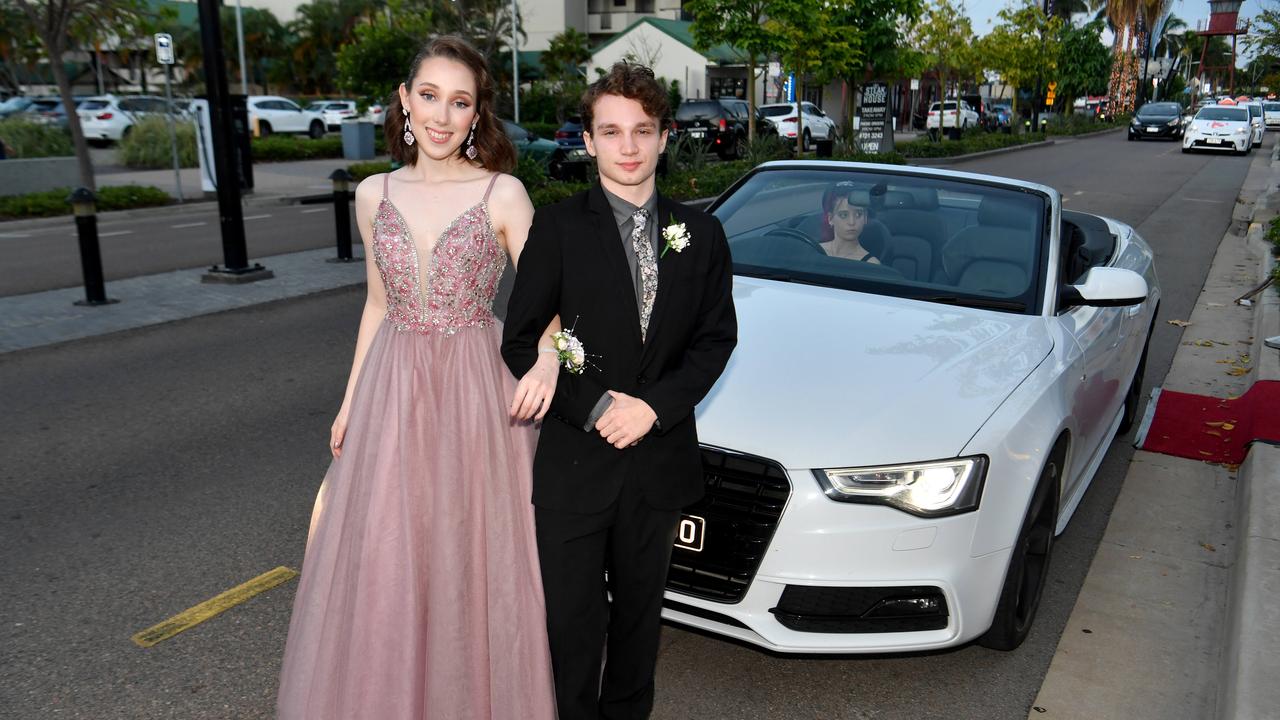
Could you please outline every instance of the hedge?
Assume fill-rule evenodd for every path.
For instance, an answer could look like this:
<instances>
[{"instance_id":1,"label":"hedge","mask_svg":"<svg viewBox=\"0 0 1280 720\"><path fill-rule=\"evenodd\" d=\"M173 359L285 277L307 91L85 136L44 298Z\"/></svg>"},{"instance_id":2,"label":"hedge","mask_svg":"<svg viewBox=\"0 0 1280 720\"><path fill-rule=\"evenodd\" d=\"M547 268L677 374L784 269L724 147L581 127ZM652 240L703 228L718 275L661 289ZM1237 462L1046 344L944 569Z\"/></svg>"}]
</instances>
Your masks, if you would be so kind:
<instances>
[{"instance_id":1,"label":"hedge","mask_svg":"<svg viewBox=\"0 0 1280 720\"><path fill-rule=\"evenodd\" d=\"M6 153L9 158L24 159L50 157L61 157L75 155L69 134L60 129L16 117L0 120L0 138L7 146Z\"/></svg>"},{"instance_id":2,"label":"hedge","mask_svg":"<svg viewBox=\"0 0 1280 720\"><path fill-rule=\"evenodd\" d=\"M66 200L72 191L69 187L49 191L11 196L0 196L0 219L11 219L53 216L72 214L72 207ZM101 187L96 193L96 208L100 212L167 205L172 200L166 192L152 186L127 185Z\"/></svg>"},{"instance_id":3,"label":"hedge","mask_svg":"<svg viewBox=\"0 0 1280 720\"><path fill-rule=\"evenodd\" d=\"M172 167L172 147L169 135L168 121L164 117L150 116L138 121L119 143L118 160L127 167L147 169L163 169ZM180 167L194 167L198 166L196 136L194 122L175 121L174 130L177 142Z\"/></svg>"}]
</instances>

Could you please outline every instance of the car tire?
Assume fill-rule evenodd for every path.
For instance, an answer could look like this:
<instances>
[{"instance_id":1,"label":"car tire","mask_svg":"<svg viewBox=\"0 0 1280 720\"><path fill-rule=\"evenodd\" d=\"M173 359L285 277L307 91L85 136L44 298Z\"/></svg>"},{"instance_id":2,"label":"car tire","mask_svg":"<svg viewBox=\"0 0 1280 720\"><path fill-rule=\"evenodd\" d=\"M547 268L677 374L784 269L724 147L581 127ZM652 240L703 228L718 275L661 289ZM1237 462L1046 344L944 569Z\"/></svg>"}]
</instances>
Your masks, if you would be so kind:
<instances>
[{"instance_id":1,"label":"car tire","mask_svg":"<svg viewBox=\"0 0 1280 720\"><path fill-rule=\"evenodd\" d=\"M980 646L1009 652L1019 647L1028 635L1045 588L1055 536L1060 476L1066 455L1065 441L1059 439L1041 473L1013 548L994 618L988 631L977 641Z\"/></svg>"},{"instance_id":2,"label":"car tire","mask_svg":"<svg viewBox=\"0 0 1280 720\"><path fill-rule=\"evenodd\" d=\"M260 120L258 124L258 131L259 137L264 138L269 137L273 131L269 122L263 121Z\"/></svg>"},{"instance_id":3,"label":"car tire","mask_svg":"<svg viewBox=\"0 0 1280 720\"><path fill-rule=\"evenodd\" d=\"M747 145L745 137L741 136L735 136L730 153L730 157L735 160L743 158L746 154L747 150Z\"/></svg>"},{"instance_id":4,"label":"car tire","mask_svg":"<svg viewBox=\"0 0 1280 720\"><path fill-rule=\"evenodd\" d=\"M1142 387L1144 379L1150 341L1150 332L1144 345L1134 377L1126 393L1121 421L1117 433L1123 435L1129 432L1137 418L1142 398Z\"/></svg>"},{"instance_id":5,"label":"car tire","mask_svg":"<svg viewBox=\"0 0 1280 720\"><path fill-rule=\"evenodd\" d=\"M812 139L811 134L809 130L805 130L803 134L803 139L802 152L807 152L812 146Z\"/></svg>"},{"instance_id":6,"label":"car tire","mask_svg":"<svg viewBox=\"0 0 1280 720\"><path fill-rule=\"evenodd\" d=\"M314 140L317 140L321 138L325 135L326 131L324 123L318 120L315 120L311 122L308 133L309 137Z\"/></svg>"},{"instance_id":7,"label":"car tire","mask_svg":"<svg viewBox=\"0 0 1280 720\"><path fill-rule=\"evenodd\" d=\"M1136 139L1133 133L1129 133L1127 136L1127 140L1131 142L1136 140Z\"/></svg>"},{"instance_id":8,"label":"car tire","mask_svg":"<svg viewBox=\"0 0 1280 720\"><path fill-rule=\"evenodd\" d=\"M1181 148L1181 152L1184 154L1190 154L1191 152L1191 148L1185 146Z\"/></svg>"}]
</instances>

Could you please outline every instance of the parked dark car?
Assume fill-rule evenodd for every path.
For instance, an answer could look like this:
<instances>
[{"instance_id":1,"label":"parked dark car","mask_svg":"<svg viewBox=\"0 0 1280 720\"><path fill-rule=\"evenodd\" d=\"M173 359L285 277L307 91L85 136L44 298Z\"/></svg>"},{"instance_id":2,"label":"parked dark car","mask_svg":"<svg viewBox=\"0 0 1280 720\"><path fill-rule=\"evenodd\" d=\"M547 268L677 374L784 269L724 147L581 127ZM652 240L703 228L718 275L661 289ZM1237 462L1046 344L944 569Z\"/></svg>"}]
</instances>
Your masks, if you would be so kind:
<instances>
[{"instance_id":1,"label":"parked dark car","mask_svg":"<svg viewBox=\"0 0 1280 720\"><path fill-rule=\"evenodd\" d=\"M736 159L746 152L750 107L745 101L734 98L702 99L684 100L676 111L673 126L673 134L703 141L707 150L717 153L724 159Z\"/></svg>"},{"instance_id":2,"label":"parked dark car","mask_svg":"<svg viewBox=\"0 0 1280 720\"><path fill-rule=\"evenodd\" d=\"M582 136L583 131L583 127L580 116L569 116L554 135L554 139L557 144L569 148L584 148L585 146Z\"/></svg>"},{"instance_id":3,"label":"parked dark car","mask_svg":"<svg viewBox=\"0 0 1280 720\"><path fill-rule=\"evenodd\" d=\"M960 97L978 114L979 120L979 127L990 132L998 129L998 127L992 105L990 100L977 94L967 94Z\"/></svg>"},{"instance_id":4,"label":"parked dark car","mask_svg":"<svg viewBox=\"0 0 1280 720\"><path fill-rule=\"evenodd\" d=\"M1180 104L1175 102L1152 102L1144 105L1139 109L1131 121L1128 131L1128 141L1147 138L1178 139L1183 136L1182 108Z\"/></svg>"},{"instance_id":5,"label":"parked dark car","mask_svg":"<svg viewBox=\"0 0 1280 720\"><path fill-rule=\"evenodd\" d=\"M1000 104L990 104L988 108L992 121L992 129L997 131L1010 132L1013 124L1013 113L1010 105Z\"/></svg>"},{"instance_id":6,"label":"parked dark car","mask_svg":"<svg viewBox=\"0 0 1280 720\"><path fill-rule=\"evenodd\" d=\"M519 156L529 156L543 164L551 178L559 180L572 179L585 179L590 158L583 147L574 148L566 147L555 142L541 138L524 128L510 121L502 120L505 132L515 146Z\"/></svg>"}]
</instances>

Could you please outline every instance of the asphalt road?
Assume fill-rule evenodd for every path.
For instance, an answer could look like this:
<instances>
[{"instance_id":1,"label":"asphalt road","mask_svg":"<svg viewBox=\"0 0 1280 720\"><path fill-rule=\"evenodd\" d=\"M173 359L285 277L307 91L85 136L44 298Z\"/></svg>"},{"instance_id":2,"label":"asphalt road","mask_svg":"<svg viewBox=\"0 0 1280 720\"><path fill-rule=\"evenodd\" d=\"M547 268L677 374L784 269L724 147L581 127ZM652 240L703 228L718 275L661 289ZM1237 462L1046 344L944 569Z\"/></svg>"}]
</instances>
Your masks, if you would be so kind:
<instances>
[{"instance_id":1,"label":"asphalt road","mask_svg":"<svg viewBox=\"0 0 1280 720\"><path fill-rule=\"evenodd\" d=\"M0 716L18 718L270 718L295 583L284 585L149 650L132 645L130 635L278 565L299 568L313 496L327 465L325 440L346 377L362 293L352 289L0 357L0 634ZM1133 451L1124 441L1112 448L1072 524L1056 546L1049 589L1029 641L1014 653L999 653L974 646L923 655L868 657L788 657L671 626L665 627L654 718L877 718L1024 718L1028 713L1106 524ZM960 164L956 169L1021 177L1052 185L1069 197L1068 207L1105 213L1135 225L1156 249L1165 299L1151 349L1147 383L1160 384L1181 334L1163 320L1189 316L1251 159L1220 156L1181 156L1175 144L1126 143L1119 133Z\"/></svg>"}]
</instances>

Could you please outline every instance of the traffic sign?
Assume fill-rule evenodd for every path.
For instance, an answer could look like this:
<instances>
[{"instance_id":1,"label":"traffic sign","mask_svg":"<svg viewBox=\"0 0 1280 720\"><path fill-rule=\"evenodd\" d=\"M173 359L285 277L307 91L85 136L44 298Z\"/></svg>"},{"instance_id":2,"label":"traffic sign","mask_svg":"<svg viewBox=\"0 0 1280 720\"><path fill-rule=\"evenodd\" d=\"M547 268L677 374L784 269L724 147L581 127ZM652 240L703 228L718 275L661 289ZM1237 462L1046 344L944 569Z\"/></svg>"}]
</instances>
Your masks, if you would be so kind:
<instances>
[{"instance_id":1,"label":"traffic sign","mask_svg":"<svg viewBox=\"0 0 1280 720\"><path fill-rule=\"evenodd\" d=\"M168 65L175 64L172 37L169 33L155 33L154 38L156 53L156 59L158 63Z\"/></svg>"}]
</instances>

